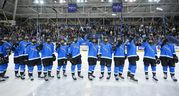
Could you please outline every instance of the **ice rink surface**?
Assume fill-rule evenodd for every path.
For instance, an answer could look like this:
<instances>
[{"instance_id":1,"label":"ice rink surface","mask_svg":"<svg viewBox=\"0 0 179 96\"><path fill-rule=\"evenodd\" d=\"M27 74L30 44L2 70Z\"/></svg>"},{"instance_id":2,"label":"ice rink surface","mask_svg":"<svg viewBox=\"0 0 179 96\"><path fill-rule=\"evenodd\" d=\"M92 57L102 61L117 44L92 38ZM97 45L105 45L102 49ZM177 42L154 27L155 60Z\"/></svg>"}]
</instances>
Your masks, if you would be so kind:
<instances>
[{"instance_id":1,"label":"ice rink surface","mask_svg":"<svg viewBox=\"0 0 179 96\"><path fill-rule=\"evenodd\" d=\"M77 81L73 81L71 77L70 70L70 65L71 65L68 61L67 71L68 77L63 77L60 79L51 79L47 82L46 83L43 79L39 79L37 78L37 74L36 67L34 73L35 73L34 77L35 79L34 81L30 81L26 74L26 79L23 81L14 77L14 66L12 56L10 57L11 59L9 65L7 75L11 77L6 81L0 83L0 96L179 96L179 82L173 82L168 74L168 80L163 80L162 68L160 64L157 67L157 76L159 80L158 82L154 82L151 78L149 80L145 80L144 76L143 63L143 52L139 52L138 54L140 57L140 61L137 62L137 67L136 78L140 81L137 83L133 82L126 78L126 77L128 62L126 59L124 74L125 78L125 80L121 80L117 81L114 80L114 75L110 80L102 79L104 80L99 80L98 78L100 74L99 62L98 61L95 73L97 77L94 81L89 81L87 78L87 71L88 67L87 58L87 52L83 51L82 54L82 59L83 65L82 67L83 71L82 71L85 78L83 79L78 79ZM176 76L178 80L179 78L179 63L177 63L176 66ZM55 62L54 65L53 70L53 74L56 75L56 68L57 62ZM150 73L150 78L151 76L151 71L149 71ZM179 56L179 53L177 53L177 56Z\"/></svg>"}]
</instances>

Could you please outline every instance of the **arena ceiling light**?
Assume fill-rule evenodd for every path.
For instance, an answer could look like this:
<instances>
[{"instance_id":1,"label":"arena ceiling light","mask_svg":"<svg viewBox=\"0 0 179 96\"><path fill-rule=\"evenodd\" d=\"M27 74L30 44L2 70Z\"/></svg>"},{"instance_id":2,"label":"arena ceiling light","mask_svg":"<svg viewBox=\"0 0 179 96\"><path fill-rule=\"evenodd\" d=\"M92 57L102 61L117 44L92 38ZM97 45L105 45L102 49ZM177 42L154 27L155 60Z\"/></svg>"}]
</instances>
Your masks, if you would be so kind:
<instances>
[{"instance_id":1,"label":"arena ceiling light","mask_svg":"<svg viewBox=\"0 0 179 96\"><path fill-rule=\"evenodd\" d=\"M55 4L56 2L57 4L57 0L53 0Z\"/></svg>"},{"instance_id":2,"label":"arena ceiling light","mask_svg":"<svg viewBox=\"0 0 179 96\"><path fill-rule=\"evenodd\" d=\"M108 2L113 2L113 0L108 0Z\"/></svg>"},{"instance_id":3,"label":"arena ceiling light","mask_svg":"<svg viewBox=\"0 0 179 96\"><path fill-rule=\"evenodd\" d=\"M77 0L77 3L82 3L87 2L87 0Z\"/></svg>"},{"instance_id":4,"label":"arena ceiling light","mask_svg":"<svg viewBox=\"0 0 179 96\"><path fill-rule=\"evenodd\" d=\"M156 10L161 11L163 11L163 8L157 7Z\"/></svg>"},{"instance_id":5,"label":"arena ceiling light","mask_svg":"<svg viewBox=\"0 0 179 96\"><path fill-rule=\"evenodd\" d=\"M116 16L118 14L113 13L112 16Z\"/></svg>"},{"instance_id":6,"label":"arena ceiling light","mask_svg":"<svg viewBox=\"0 0 179 96\"><path fill-rule=\"evenodd\" d=\"M37 4L42 4L40 5L44 4L44 0L34 0L34 3Z\"/></svg>"},{"instance_id":7,"label":"arena ceiling light","mask_svg":"<svg viewBox=\"0 0 179 96\"><path fill-rule=\"evenodd\" d=\"M125 2L132 2L130 3L135 2L136 2L136 0L125 0Z\"/></svg>"},{"instance_id":8,"label":"arena ceiling light","mask_svg":"<svg viewBox=\"0 0 179 96\"><path fill-rule=\"evenodd\" d=\"M59 3L66 3L66 1L64 0L59 0Z\"/></svg>"},{"instance_id":9,"label":"arena ceiling light","mask_svg":"<svg viewBox=\"0 0 179 96\"><path fill-rule=\"evenodd\" d=\"M44 1L43 0L39 0L39 4L44 4Z\"/></svg>"},{"instance_id":10,"label":"arena ceiling light","mask_svg":"<svg viewBox=\"0 0 179 96\"><path fill-rule=\"evenodd\" d=\"M39 0L34 0L35 5L36 4L39 4Z\"/></svg>"},{"instance_id":11,"label":"arena ceiling light","mask_svg":"<svg viewBox=\"0 0 179 96\"><path fill-rule=\"evenodd\" d=\"M156 2L157 3L161 1L159 0L149 0L147 1L153 3Z\"/></svg>"}]
</instances>

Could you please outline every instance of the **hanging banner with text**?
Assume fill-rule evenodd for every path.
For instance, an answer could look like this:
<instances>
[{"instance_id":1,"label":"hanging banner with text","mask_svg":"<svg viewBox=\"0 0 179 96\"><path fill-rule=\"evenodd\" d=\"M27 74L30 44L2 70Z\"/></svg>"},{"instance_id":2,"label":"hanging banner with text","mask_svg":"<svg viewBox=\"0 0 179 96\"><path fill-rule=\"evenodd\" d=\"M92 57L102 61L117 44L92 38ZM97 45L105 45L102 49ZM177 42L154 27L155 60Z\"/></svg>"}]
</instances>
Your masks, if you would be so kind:
<instances>
[{"instance_id":1,"label":"hanging banner with text","mask_svg":"<svg viewBox=\"0 0 179 96\"><path fill-rule=\"evenodd\" d=\"M112 6L112 11L115 12L122 12L122 7L123 9L122 3L113 3Z\"/></svg>"},{"instance_id":2,"label":"hanging banner with text","mask_svg":"<svg viewBox=\"0 0 179 96\"><path fill-rule=\"evenodd\" d=\"M77 10L77 4L68 4L68 12L71 13L75 13Z\"/></svg>"}]
</instances>

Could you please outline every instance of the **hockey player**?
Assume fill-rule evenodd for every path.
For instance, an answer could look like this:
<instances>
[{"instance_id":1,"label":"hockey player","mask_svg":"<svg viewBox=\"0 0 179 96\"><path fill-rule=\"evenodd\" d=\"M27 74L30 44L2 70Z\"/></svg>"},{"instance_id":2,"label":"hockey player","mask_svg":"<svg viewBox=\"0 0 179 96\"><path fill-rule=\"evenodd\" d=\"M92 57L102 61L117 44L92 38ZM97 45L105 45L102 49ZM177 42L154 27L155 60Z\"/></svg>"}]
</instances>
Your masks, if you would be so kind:
<instances>
[{"instance_id":1,"label":"hockey player","mask_svg":"<svg viewBox=\"0 0 179 96\"><path fill-rule=\"evenodd\" d=\"M88 48L89 46L88 51L88 65L89 63L88 72L88 79L90 80L94 80L92 79L96 77L93 75L95 68L95 67L97 63L97 59L99 54L98 55L99 51L99 47L97 43L97 41L95 37L93 37L91 41L92 42L87 42Z\"/></svg>"},{"instance_id":2,"label":"hockey player","mask_svg":"<svg viewBox=\"0 0 179 96\"><path fill-rule=\"evenodd\" d=\"M104 43L103 41L100 45L100 60L101 72L101 76L98 78L101 79L104 77L105 66L106 66L108 71L108 75L106 79L108 79L109 80L111 76L111 69L112 57L112 53L113 49L112 51L112 45L108 42L108 38L106 35L104 38Z\"/></svg>"},{"instance_id":3,"label":"hockey player","mask_svg":"<svg viewBox=\"0 0 179 96\"><path fill-rule=\"evenodd\" d=\"M143 58L144 65L145 77L147 81L149 79L148 72L148 68L151 64L151 66L153 77L152 76L153 80L158 81L157 77L156 76L156 63L160 63L157 55L157 50L155 45L154 44L152 39L148 39L150 40L144 40L144 41L142 45L144 48L144 60Z\"/></svg>"},{"instance_id":4,"label":"hockey player","mask_svg":"<svg viewBox=\"0 0 179 96\"><path fill-rule=\"evenodd\" d=\"M60 71L62 67L63 72L63 76L66 77L67 77L66 71L67 59L68 47L69 46L65 44L65 40L63 39L62 38L60 42L56 44L56 51L58 55L58 61L57 74L57 78L60 79Z\"/></svg>"},{"instance_id":5,"label":"hockey player","mask_svg":"<svg viewBox=\"0 0 179 96\"><path fill-rule=\"evenodd\" d=\"M120 37L117 37L117 41L115 45L114 56L114 66L115 64L114 69L114 74L116 81L117 79L118 81L119 77L121 78L119 79L124 79L123 75L122 77L124 67L125 59L126 59L125 48L124 44Z\"/></svg>"},{"instance_id":6,"label":"hockey player","mask_svg":"<svg viewBox=\"0 0 179 96\"><path fill-rule=\"evenodd\" d=\"M34 38L36 37L32 38L32 43L31 44L27 46L27 51L26 49L28 56L28 65L27 63L28 69L28 74L31 81L33 81L34 80L33 75L34 66L38 65L37 66L38 74L38 78L42 78L41 74L42 72L42 68L40 54L39 55L40 48L38 43L37 45L37 40Z\"/></svg>"},{"instance_id":7,"label":"hockey player","mask_svg":"<svg viewBox=\"0 0 179 96\"><path fill-rule=\"evenodd\" d=\"M140 60L139 59L139 55L138 57L136 50L137 52L137 49L135 43L135 39L131 36L130 35L129 40L126 44L127 46L127 55L129 63L127 76L132 80L137 82L138 80L133 76L135 76L136 68L136 61Z\"/></svg>"},{"instance_id":8,"label":"hockey player","mask_svg":"<svg viewBox=\"0 0 179 96\"><path fill-rule=\"evenodd\" d=\"M175 48L174 50L174 45L168 42L169 41L165 38L164 37L161 47L160 51L161 49L160 58L163 69L164 77L162 78L167 79L167 75L168 67L169 67L171 77L174 82L177 82L177 79L175 77L175 63L179 62L178 61L178 57L176 55Z\"/></svg>"},{"instance_id":9,"label":"hockey player","mask_svg":"<svg viewBox=\"0 0 179 96\"><path fill-rule=\"evenodd\" d=\"M19 56L19 52L18 54L19 48L19 41L23 40L22 39L21 37L18 37L17 42L16 40L13 44L12 50L14 54L14 59L15 69L14 67L15 72L15 76L16 78L20 78L19 71L20 67L19 62L20 64L19 60L20 62Z\"/></svg>"},{"instance_id":10,"label":"hockey player","mask_svg":"<svg viewBox=\"0 0 179 96\"><path fill-rule=\"evenodd\" d=\"M21 79L24 80L25 78L25 67L28 61L28 54L26 53L27 51L26 52L27 46L31 43L28 41L28 37L27 34L24 38L24 40L19 41L19 48L18 52L19 56L20 72Z\"/></svg>"},{"instance_id":11,"label":"hockey player","mask_svg":"<svg viewBox=\"0 0 179 96\"><path fill-rule=\"evenodd\" d=\"M53 61L55 61L56 57L54 53L54 45L51 41L50 37L47 37L46 39L46 43L45 41L40 47L42 48L39 48L43 50L41 50L42 58L43 67L44 69L43 68L44 74L44 80L47 81L48 81L48 77L54 78L55 77L51 75L51 73L53 65ZM48 71L48 75L47 73Z\"/></svg>"},{"instance_id":12,"label":"hockey player","mask_svg":"<svg viewBox=\"0 0 179 96\"><path fill-rule=\"evenodd\" d=\"M11 38L7 36L5 36L4 39L3 47L4 53L3 52L4 57L4 61L3 68L4 72L3 70L3 78L7 78L6 79L10 77L5 75L6 73L9 61L9 56L11 53L12 43L11 42Z\"/></svg>"},{"instance_id":13,"label":"hockey player","mask_svg":"<svg viewBox=\"0 0 179 96\"><path fill-rule=\"evenodd\" d=\"M78 77L83 78L83 76L81 74L81 68L82 64L80 50L80 45L84 42L82 38L80 39L79 37L79 40L76 36L75 38L74 36L73 41L70 46L68 50L68 57L71 58L71 62L72 64L71 68L71 72L73 80L77 80L77 78L75 76L75 68L77 65L78 73Z\"/></svg>"},{"instance_id":14,"label":"hockey player","mask_svg":"<svg viewBox=\"0 0 179 96\"><path fill-rule=\"evenodd\" d=\"M4 57L3 53L4 53L3 43L4 43L2 38L0 36L0 82L5 81L5 78L3 78L4 76L3 77L4 68L3 63L4 65Z\"/></svg>"}]
</instances>

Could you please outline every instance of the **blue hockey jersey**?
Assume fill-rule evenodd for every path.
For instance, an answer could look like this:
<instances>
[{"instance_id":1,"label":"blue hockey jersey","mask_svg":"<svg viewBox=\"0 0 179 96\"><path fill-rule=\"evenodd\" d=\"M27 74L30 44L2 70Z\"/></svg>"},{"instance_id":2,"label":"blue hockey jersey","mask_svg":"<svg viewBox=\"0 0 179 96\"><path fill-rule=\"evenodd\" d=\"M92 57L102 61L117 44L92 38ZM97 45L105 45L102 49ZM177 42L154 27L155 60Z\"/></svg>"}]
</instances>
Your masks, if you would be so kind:
<instances>
[{"instance_id":1,"label":"blue hockey jersey","mask_svg":"<svg viewBox=\"0 0 179 96\"><path fill-rule=\"evenodd\" d=\"M172 44L166 43L168 44L163 45L160 49L161 53L160 51L160 56L163 57L173 58L173 54L174 56L176 53L174 47L174 45Z\"/></svg>"},{"instance_id":2,"label":"blue hockey jersey","mask_svg":"<svg viewBox=\"0 0 179 96\"><path fill-rule=\"evenodd\" d=\"M0 56L2 56L3 58L4 54L3 56L4 51L3 48L3 44L1 44L0 47Z\"/></svg>"},{"instance_id":3,"label":"blue hockey jersey","mask_svg":"<svg viewBox=\"0 0 179 96\"><path fill-rule=\"evenodd\" d=\"M143 48L144 46L144 58L155 59L156 59L155 56L157 56L157 50L155 45L151 45L147 42L144 42L142 45Z\"/></svg>"},{"instance_id":4,"label":"blue hockey jersey","mask_svg":"<svg viewBox=\"0 0 179 96\"><path fill-rule=\"evenodd\" d=\"M7 41L3 43L3 47L4 46L3 48L4 52L3 54L6 58L10 53L10 51L12 47L12 43L11 42L7 42Z\"/></svg>"},{"instance_id":5,"label":"blue hockey jersey","mask_svg":"<svg viewBox=\"0 0 179 96\"><path fill-rule=\"evenodd\" d=\"M135 44L135 40L134 39L130 42L127 42L126 46L127 44L127 57L136 57L137 55L137 49Z\"/></svg>"},{"instance_id":6,"label":"blue hockey jersey","mask_svg":"<svg viewBox=\"0 0 179 96\"><path fill-rule=\"evenodd\" d=\"M14 59L15 58L19 57L19 52L18 54L19 48L18 46L13 48L15 48L15 50L13 50L14 55Z\"/></svg>"},{"instance_id":7,"label":"blue hockey jersey","mask_svg":"<svg viewBox=\"0 0 179 96\"><path fill-rule=\"evenodd\" d=\"M26 50L27 46L31 43L26 41L22 40L24 41L20 41L19 44L19 51L18 49L19 56L26 56L29 55L25 52L28 52Z\"/></svg>"},{"instance_id":8,"label":"blue hockey jersey","mask_svg":"<svg viewBox=\"0 0 179 96\"><path fill-rule=\"evenodd\" d=\"M93 58L97 58L97 56L99 53L99 48L98 44L97 44L90 42L85 43L88 45L88 57Z\"/></svg>"},{"instance_id":9,"label":"blue hockey jersey","mask_svg":"<svg viewBox=\"0 0 179 96\"><path fill-rule=\"evenodd\" d=\"M41 53L37 50L37 46L40 46L37 44L33 44L35 45L31 44L27 47L27 51L26 49L28 56L28 60L31 60L40 59L40 54L38 53Z\"/></svg>"},{"instance_id":10,"label":"blue hockey jersey","mask_svg":"<svg viewBox=\"0 0 179 96\"><path fill-rule=\"evenodd\" d=\"M3 43L4 47L7 48L11 48L12 47L12 43L11 42L7 42L7 41Z\"/></svg>"},{"instance_id":11,"label":"blue hockey jersey","mask_svg":"<svg viewBox=\"0 0 179 96\"><path fill-rule=\"evenodd\" d=\"M112 45L110 43L106 43L105 45L105 43L101 43L100 46L100 50L101 58L112 59L112 53L113 53L112 49Z\"/></svg>"},{"instance_id":12,"label":"blue hockey jersey","mask_svg":"<svg viewBox=\"0 0 179 96\"><path fill-rule=\"evenodd\" d=\"M80 45L84 42L81 38L81 40L78 40L75 44L75 42L72 43L68 49L68 54L71 54L72 56L72 58L74 58L78 56L80 56Z\"/></svg>"},{"instance_id":13,"label":"blue hockey jersey","mask_svg":"<svg viewBox=\"0 0 179 96\"><path fill-rule=\"evenodd\" d=\"M52 54L54 53L54 44L53 43L49 43L45 42L44 44L43 42L43 47L41 51L42 57L42 59L51 58L52 58Z\"/></svg>"},{"instance_id":14,"label":"blue hockey jersey","mask_svg":"<svg viewBox=\"0 0 179 96\"><path fill-rule=\"evenodd\" d=\"M62 45L56 49L56 51L58 55L58 60L63 59L67 59L68 50L68 46L66 45Z\"/></svg>"},{"instance_id":15,"label":"blue hockey jersey","mask_svg":"<svg viewBox=\"0 0 179 96\"><path fill-rule=\"evenodd\" d=\"M172 54L175 55L176 55L176 51L174 45L175 44L169 43L168 45L171 50Z\"/></svg>"},{"instance_id":16,"label":"blue hockey jersey","mask_svg":"<svg viewBox=\"0 0 179 96\"><path fill-rule=\"evenodd\" d=\"M123 43L119 46L116 46L116 47L114 51L114 57L125 58L125 47Z\"/></svg>"}]
</instances>

